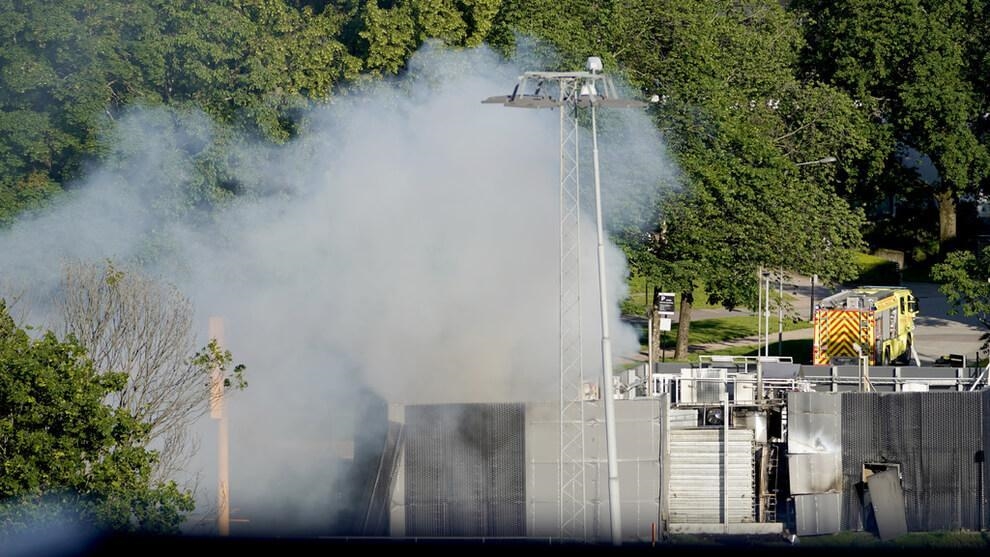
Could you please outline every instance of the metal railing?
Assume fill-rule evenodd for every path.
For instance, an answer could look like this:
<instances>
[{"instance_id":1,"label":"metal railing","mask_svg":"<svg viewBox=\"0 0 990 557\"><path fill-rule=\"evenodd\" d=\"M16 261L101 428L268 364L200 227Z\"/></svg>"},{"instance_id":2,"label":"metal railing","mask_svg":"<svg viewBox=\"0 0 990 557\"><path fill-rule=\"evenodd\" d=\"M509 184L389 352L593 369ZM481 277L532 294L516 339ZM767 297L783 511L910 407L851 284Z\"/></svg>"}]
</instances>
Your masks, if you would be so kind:
<instances>
[{"instance_id":1,"label":"metal railing","mask_svg":"<svg viewBox=\"0 0 990 557\"><path fill-rule=\"evenodd\" d=\"M670 394L672 403L679 405L703 405L717 403L721 393L729 393L732 404L738 406L759 406L765 403L778 403L788 392L911 392L937 390L973 391L987 387L990 380L990 364L977 375L961 368L938 368L946 370L938 375L919 377L902 377L898 367L884 371L889 375L880 375L876 367L865 379L862 374L842 375L837 365L825 368L827 374L813 375L804 372L793 378L768 378L757 372L747 370L758 363L759 357L742 357L730 356L723 359L716 356L705 358L704 367L686 367L677 372L649 372L649 366L644 364L615 377L615 398L629 398L657 397L663 394ZM773 361L789 362L771 357ZM713 367L721 363L727 367Z\"/></svg>"}]
</instances>

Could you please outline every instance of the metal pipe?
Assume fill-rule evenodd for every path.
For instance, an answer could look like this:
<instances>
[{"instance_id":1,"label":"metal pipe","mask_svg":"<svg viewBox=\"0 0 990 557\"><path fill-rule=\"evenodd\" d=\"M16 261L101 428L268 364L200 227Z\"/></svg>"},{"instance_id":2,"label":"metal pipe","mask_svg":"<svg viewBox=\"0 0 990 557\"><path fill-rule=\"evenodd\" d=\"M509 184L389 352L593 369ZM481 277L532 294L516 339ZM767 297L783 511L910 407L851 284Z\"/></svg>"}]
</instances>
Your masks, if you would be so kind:
<instances>
[{"instance_id":1,"label":"metal pipe","mask_svg":"<svg viewBox=\"0 0 990 557\"><path fill-rule=\"evenodd\" d=\"M782 286L783 282L783 272L781 267L778 279L778 299L777 303L778 307L778 356L782 356L783 311L783 307L782 303L783 297L783 290Z\"/></svg>"},{"instance_id":2,"label":"metal pipe","mask_svg":"<svg viewBox=\"0 0 990 557\"><path fill-rule=\"evenodd\" d=\"M728 470L729 416L729 397L726 389L722 396L723 402L723 427L722 431L723 435L722 474L722 504L723 514L722 512L723 523L726 527L729 521L728 492Z\"/></svg>"},{"instance_id":3,"label":"metal pipe","mask_svg":"<svg viewBox=\"0 0 990 557\"><path fill-rule=\"evenodd\" d=\"M764 300L765 304L764 317L765 322L764 323L765 338L764 353L765 356L769 356L769 332L770 296L770 278L769 272L765 278L765 293Z\"/></svg>"},{"instance_id":4,"label":"metal pipe","mask_svg":"<svg viewBox=\"0 0 990 557\"><path fill-rule=\"evenodd\" d=\"M811 278L811 287L810 304L810 308L809 321L814 321L815 299L815 293L817 275L813 274Z\"/></svg>"},{"instance_id":5,"label":"metal pipe","mask_svg":"<svg viewBox=\"0 0 990 557\"><path fill-rule=\"evenodd\" d=\"M761 264L759 270L756 274L756 307L759 308L756 312L756 339L763 339L763 267ZM763 343L762 340L756 344L756 354L757 356L761 355L762 347L759 345Z\"/></svg>"},{"instance_id":6,"label":"metal pipe","mask_svg":"<svg viewBox=\"0 0 990 557\"><path fill-rule=\"evenodd\" d=\"M654 313L650 310L647 317L648 333L648 364L649 373L652 374L654 370L654 353L653 330L653 321Z\"/></svg>"},{"instance_id":7,"label":"metal pipe","mask_svg":"<svg viewBox=\"0 0 990 557\"><path fill-rule=\"evenodd\" d=\"M604 231L603 227L596 115L595 105L591 104L591 114L593 151L594 181L597 231L597 249L602 338L603 388L604 398L608 475L609 509L612 545L621 545L621 523L614 406L612 362L608 323L606 278L604 252Z\"/></svg>"}]
</instances>

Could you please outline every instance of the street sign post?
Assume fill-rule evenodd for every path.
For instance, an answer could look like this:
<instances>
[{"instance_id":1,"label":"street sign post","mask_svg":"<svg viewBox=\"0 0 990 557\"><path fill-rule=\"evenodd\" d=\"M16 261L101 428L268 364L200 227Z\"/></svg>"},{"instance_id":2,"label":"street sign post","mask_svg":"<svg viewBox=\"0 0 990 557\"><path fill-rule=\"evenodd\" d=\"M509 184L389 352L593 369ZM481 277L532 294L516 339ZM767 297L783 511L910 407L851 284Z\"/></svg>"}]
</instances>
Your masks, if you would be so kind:
<instances>
[{"instance_id":1,"label":"street sign post","mask_svg":"<svg viewBox=\"0 0 990 557\"><path fill-rule=\"evenodd\" d=\"M665 362L665 336L663 332L671 330L672 317L675 313L675 293L670 293L656 292L654 300L654 311L659 317L659 329L661 332L661 360ZM652 333L650 336L650 342L652 342Z\"/></svg>"},{"instance_id":2,"label":"street sign post","mask_svg":"<svg viewBox=\"0 0 990 557\"><path fill-rule=\"evenodd\" d=\"M655 296L655 311L662 315L666 314L672 316L675 312L674 308L675 306L675 293L657 293Z\"/></svg>"}]
</instances>

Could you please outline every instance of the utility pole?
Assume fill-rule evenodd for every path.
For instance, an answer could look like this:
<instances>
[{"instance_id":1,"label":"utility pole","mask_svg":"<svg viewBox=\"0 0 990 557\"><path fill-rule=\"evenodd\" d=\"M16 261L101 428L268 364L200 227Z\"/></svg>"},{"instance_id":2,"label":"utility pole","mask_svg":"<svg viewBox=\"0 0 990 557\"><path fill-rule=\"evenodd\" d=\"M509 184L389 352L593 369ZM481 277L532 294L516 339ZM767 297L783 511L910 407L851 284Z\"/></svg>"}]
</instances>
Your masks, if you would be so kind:
<instances>
[{"instance_id":1,"label":"utility pole","mask_svg":"<svg viewBox=\"0 0 990 557\"><path fill-rule=\"evenodd\" d=\"M777 302L778 316L778 356L782 356L782 349L783 319L783 271L780 267L778 278L778 298Z\"/></svg>"},{"instance_id":2,"label":"utility pole","mask_svg":"<svg viewBox=\"0 0 990 557\"><path fill-rule=\"evenodd\" d=\"M815 303L815 297L816 293L815 291L817 279L817 274L813 274L811 277L811 285L810 306L810 310L809 321L814 321Z\"/></svg>"},{"instance_id":3,"label":"utility pole","mask_svg":"<svg viewBox=\"0 0 990 557\"><path fill-rule=\"evenodd\" d=\"M763 313L764 327L764 331L765 335L764 340L764 356L769 356L769 342L770 310L770 273L769 271L764 274L764 284L760 286L764 287L764 301L765 307L761 309Z\"/></svg>"},{"instance_id":4,"label":"utility pole","mask_svg":"<svg viewBox=\"0 0 990 557\"><path fill-rule=\"evenodd\" d=\"M756 337L758 341L756 345L756 356L763 356L763 267L761 264L759 269L756 273L756 307L758 308L756 311Z\"/></svg>"},{"instance_id":5,"label":"utility pole","mask_svg":"<svg viewBox=\"0 0 990 557\"><path fill-rule=\"evenodd\" d=\"M608 468L608 492L611 538L614 545L621 545L621 523L614 411L613 378L606 295L604 252L604 231L602 222L596 107L644 107L648 103L620 99L610 78L604 74L600 57L589 57L586 71L564 72L525 72L510 95L490 97L481 102L500 104L507 107L560 109L560 452L558 465L560 494L558 502L560 538L587 541L587 489L585 475L586 461L584 436L585 406L580 307L580 221L581 211L579 191L578 109L589 108L591 113L597 235L598 280L601 313L602 395L604 403Z\"/></svg>"},{"instance_id":6,"label":"utility pole","mask_svg":"<svg viewBox=\"0 0 990 557\"><path fill-rule=\"evenodd\" d=\"M217 487L218 505L218 515L217 520L218 532L220 536L228 536L230 521L229 490L229 440L227 415L225 410L223 372L218 364L212 371L210 386L210 403L211 417L218 422L217 444L218 466L218 483ZM222 318L214 316L209 318L209 333L210 339L215 339L222 351L224 344L224 324Z\"/></svg>"}]
</instances>

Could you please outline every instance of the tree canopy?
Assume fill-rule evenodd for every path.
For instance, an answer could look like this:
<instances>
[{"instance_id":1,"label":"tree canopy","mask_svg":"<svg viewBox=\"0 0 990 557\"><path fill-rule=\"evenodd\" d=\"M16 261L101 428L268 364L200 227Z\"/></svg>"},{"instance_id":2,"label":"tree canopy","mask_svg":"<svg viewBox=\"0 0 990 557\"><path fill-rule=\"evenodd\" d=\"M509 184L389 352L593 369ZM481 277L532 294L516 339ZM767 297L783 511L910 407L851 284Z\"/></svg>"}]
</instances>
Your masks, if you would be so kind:
<instances>
[{"instance_id":1,"label":"tree canopy","mask_svg":"<svg viewBox=\"0 0 990 557\"><path fill-rule=\"evenodd\" d=\"M791 4L799 14L809 42L803 56L806 70L849 92L885 141L876 142L868 169L883 168L882 174L864 174L864 188L872 184L883 193L900 194L907 182L916 184L939 207L939 239L946 242L956 237L956 205L961 195L977 190L990 173L990 156L985 135L987 125L986 54L986 27L987 3L981 2L911 0L894 5L873 0L837 3L814 0L798 0ZM904 166L924 172L929 163L936 174L932 178L902 171Z\"/></svg>"},{"instance_id":2,"label":"tree canopy","mask_svg":"<svg viewBox=\"0 0 990 557\"><path fill-rule=\"evenodd\" d=\"M933 266L932 273L933 278L942 284L940 290L945 294L953 312L960 312L964 315L976 318L986 331L982 337L984 350L990 343L990 246L984 246L980 251L959 250L949 253L944 261Z\"/></svg>"},{"instance_id":3,"label":"tree canopy","mask_svg":"<svg viewBox=\"0 0 990 557\"><path fill-rule=\"evenodd\" d=\"M4 302L0 301L0 452L0 536L11 535L53 519L70 519L101 529L163 533L174 532L193 505L191 494L179 490L174 482L152 482L150 473L158 455L144 447L149 428L126 408L107 406L105 398L126 386L127 376L123 373L98 373L84 350L72 337L60 341L50 330L35 340L12 320Z\"/></svg>"},{"instance_id":4,"label":"tree canopy","mask_svg":"<svg viewBox=\"0 0 990 557\"><path fill-rule=\"evenodd\" d=\"M170 479L186 465L195 446L187 442L192 423L210 408L211 390L207 387L215 370L221 374L228 390L246 388L243 365L231 366L232 354L218 345L214 339L205 347L196 350L194 343L194 315L192 303L176 287L147 275L136 268L107 262L101 263L70 262L65 265L61 288L56 296L64 338L73 338L84 348L98 373L125 373L126 386L107 395L106 402L113 408L127 409L134 418L147 426L144 445L157 451L157 457L152 467L153 478Z\"/></svg>"}]
</instances>

